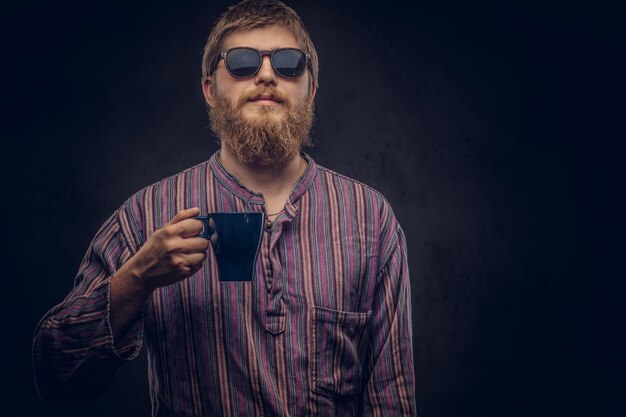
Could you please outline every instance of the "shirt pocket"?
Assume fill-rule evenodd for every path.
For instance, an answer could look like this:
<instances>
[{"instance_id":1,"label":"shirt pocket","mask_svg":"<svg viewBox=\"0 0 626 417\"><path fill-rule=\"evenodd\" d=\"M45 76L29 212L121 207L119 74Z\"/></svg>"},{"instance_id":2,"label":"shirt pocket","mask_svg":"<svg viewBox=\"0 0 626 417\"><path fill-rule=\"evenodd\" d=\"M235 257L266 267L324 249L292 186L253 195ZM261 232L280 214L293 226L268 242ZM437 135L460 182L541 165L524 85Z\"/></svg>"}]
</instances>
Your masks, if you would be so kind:
<instances>
[{"instance_id":1,"label":"shirt pocket","mask_svg":"<svg viewBox=\"0 0 626 417\"><path fill-rule=\"evenodd\" d=\"M312 370L312 390L317 393L334 397L348 397L356 394L361 390L363 365L367 325L373 312L348 312L319 307L312 307L313 347Z\"/></svg>"}]
</instances>

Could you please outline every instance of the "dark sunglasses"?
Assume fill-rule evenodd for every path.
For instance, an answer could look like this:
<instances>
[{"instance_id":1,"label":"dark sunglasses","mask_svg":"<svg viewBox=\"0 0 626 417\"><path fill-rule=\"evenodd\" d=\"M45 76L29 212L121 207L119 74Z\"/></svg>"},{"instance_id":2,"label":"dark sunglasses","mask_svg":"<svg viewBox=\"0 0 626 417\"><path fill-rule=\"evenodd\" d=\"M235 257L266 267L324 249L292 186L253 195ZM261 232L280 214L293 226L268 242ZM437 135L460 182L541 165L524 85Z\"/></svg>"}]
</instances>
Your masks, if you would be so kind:
<instances>
[{"instance_id":1,"label":"dark sunglasses","mask_svg":"<svg viewBox=\"0 0 626 417\"><path fill-rule=\"evenodd\" d=\"M252 77L257 74L262 64L263 56L270 56L270 60L273 70L280 76L284 78L293 79L301 77L305 72L310 55L296 48L284 48L273 50L259 50L248 47L237 47L222 52L212 72L214 72L220 59L224 58L226 68L229 74L236 78L247 78Z\"/></svg>"}]
</instances>

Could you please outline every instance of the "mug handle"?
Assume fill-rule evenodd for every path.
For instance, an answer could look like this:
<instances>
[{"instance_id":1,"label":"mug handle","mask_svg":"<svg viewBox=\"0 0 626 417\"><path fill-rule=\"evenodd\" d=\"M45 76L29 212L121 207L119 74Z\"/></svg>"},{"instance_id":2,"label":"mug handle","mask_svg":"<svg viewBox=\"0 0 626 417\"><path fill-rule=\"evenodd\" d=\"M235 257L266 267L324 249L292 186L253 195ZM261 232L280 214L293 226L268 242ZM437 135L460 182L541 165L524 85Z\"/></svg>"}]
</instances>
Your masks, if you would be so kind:
<instances>
[{"instance_id":1,"label":"mug handle","mask_svg":"<svg viewBox=\"0 0 626 417\"><path fill-rule=\"evenodd\" d=\"M191 218L194 219L201 221L203 224L203 228L201 232L197 236L197 237L201 237L209 240L212 233L209 226L209 221L210 217L206 216L196 216Z\"/></svg>"}]
</instances>

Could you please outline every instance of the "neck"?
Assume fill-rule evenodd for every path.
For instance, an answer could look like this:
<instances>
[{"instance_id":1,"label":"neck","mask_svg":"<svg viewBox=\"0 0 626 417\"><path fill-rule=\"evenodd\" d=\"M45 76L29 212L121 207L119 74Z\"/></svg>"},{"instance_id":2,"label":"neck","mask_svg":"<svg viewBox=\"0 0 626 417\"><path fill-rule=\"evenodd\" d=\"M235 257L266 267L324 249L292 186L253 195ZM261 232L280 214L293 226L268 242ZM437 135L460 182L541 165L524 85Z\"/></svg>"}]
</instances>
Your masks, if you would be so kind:
<instances>
[{"instance_id":1,"label":"neck","mask_svg":"<svg viewBox=\"0 0 626 417\"><path fill-rule=\"evenodd\" d=\"M307 165L306 161L299 153L284 166L278 167L259 167L250 165L243 163L237 159L224 147L222 147L219 154L219 159L225 169L247 188L254 192L263 194L266 197L273 197L291 193L295 184L305 170Z\"/></svg>"}]
</instances>

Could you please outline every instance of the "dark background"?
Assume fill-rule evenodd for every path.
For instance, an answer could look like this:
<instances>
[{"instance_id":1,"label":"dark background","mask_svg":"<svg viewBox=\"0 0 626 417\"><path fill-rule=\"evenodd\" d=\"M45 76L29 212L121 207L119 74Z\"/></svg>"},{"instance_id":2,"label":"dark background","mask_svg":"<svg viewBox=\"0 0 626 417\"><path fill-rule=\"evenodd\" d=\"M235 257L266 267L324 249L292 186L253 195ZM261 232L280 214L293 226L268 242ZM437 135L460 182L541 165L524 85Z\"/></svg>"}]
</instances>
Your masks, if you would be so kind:
<instances>
[{"instance_id":1,"label":"dark background","mask_svg":"<svg viewBox=\"0 0 626 417\"><path fill-rule=\"evenodd\" d=\"M625 403L624 212L625 123L624 118L625 30L621 11L607 4L502 2L498 4L419 2L410 6L395 2L292 1L316 42L321 63L314 135L319 144L308 152L321 164L373 186L389 199L407 235L411 271L417 400L420 416L624 415ZM144 356L119 371L112 391L81 404L45 404L37 396L32 379L31 336L40 317L68 293L85 250L101 223L127 198L142 187L206 159L218 148L209 131L200 85L201 51L213 23L229 2L36 2L5 8L1 17L3 210L2 375L3 415L125 416L150 414Z\"/></svg>"}]
</instances>

